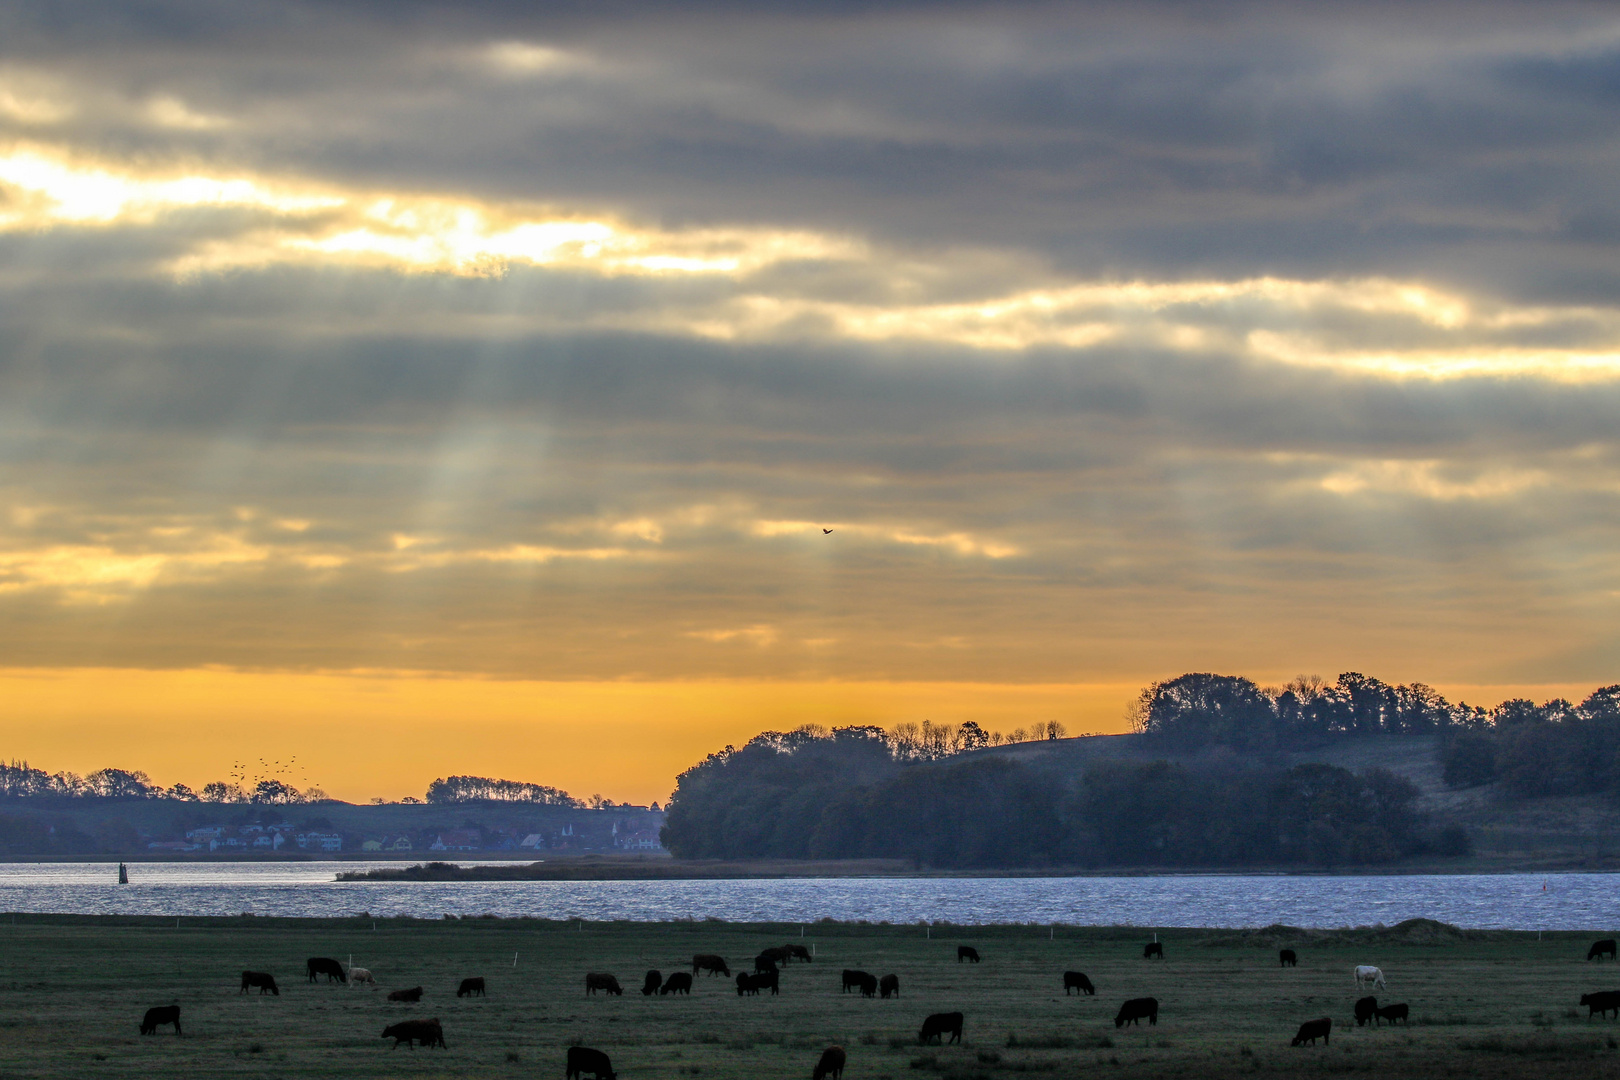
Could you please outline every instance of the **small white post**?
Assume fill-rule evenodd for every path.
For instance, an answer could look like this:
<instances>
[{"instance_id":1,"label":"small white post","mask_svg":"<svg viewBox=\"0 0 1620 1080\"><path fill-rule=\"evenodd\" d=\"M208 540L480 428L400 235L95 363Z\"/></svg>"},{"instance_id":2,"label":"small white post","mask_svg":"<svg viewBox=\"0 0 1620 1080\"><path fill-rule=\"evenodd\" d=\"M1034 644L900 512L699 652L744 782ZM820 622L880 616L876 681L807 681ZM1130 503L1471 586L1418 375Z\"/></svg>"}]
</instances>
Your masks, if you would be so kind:
<instances>
[{"instance_id":1,"label":"small white post","mask_svg":"<svg viewBox=\"0 0 1620 1080\"><path fill-rule=\"evenodd\" d=\"M517 966L518 954L515 950L512 963L512 967L514 968Z\"/></svg>"}]
</instances>

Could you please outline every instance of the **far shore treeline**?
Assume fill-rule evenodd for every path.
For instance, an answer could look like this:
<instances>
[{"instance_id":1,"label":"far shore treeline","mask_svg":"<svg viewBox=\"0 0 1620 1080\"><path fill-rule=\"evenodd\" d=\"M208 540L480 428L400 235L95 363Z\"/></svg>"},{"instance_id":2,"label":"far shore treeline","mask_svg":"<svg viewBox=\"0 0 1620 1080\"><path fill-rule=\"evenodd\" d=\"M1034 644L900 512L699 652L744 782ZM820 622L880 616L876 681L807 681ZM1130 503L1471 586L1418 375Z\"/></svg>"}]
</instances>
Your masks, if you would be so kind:
<instances>
[{"instance_id":1,"label":"far shore treeline","mask_svg":"<svg viewBox=\"0 0 1620 1080\"><path fill-rule=\"evenodd\" d=\"M1511 796L1620 791L1620 685L1597 690L1582 703L1507 701L1490 711L1450 702L1424 684L1399 686L1351 672L1332 683L1304 678L1272 691L1240 677L1200 673L1152 684L1142 692L1132 711L1137 753L1127 759L1098 758L1078 767L1042 756L985 751L979 739L947 739L955 753L931 753L874 726L766 732L740 748L728 746L682 774L668 810L663 842L677 856L695 858L901 858L940 867L1345 865L1387 863L1409 855L1466 855L1470 842L1461 827L1428 821L1412 782L1379 768L1359 772L1299 758L1347 741L1431 735L1448 784L1461 788L1499 780Z\"/></svg>"},{"instance_id":2,"label":"far shore treeline","mask_svg":"<svg viewBox=\"0 0 1620 1080\"><path fill-rule=\"evenodd\" d=\"M462 775L434 779L422 797L355 807L273 777L162 788L140 771L108 768L83 776L46 772L21 761L0 765L0 857L146 851L160 833L203 824L296 819L301 828L403 834L407 828L472 828L487 847L526 830L552 830L555 845L589 847L561 815L573 815L586 832L656 838L677 858L806 860L901 859L919 868L1344 866L1386 864L1411 856L1455 857L1470 852L1470 835L1458 824L1424 814L1420 790L1406 778L1376 767L1354 769L1319 759L1350 746L1403 737L1434 759L1435 772L1453 790L1487 785L1507 799L1620 793L1620 685L1597 689L1582 702L1509 700L1490 710L1449 702L1425 684L1393 685L1353 672L1329 682L1309 677L1269 690L1241 677L1199 673L1151 684L1133 704L1131 735L1065 741L1063 725L1051 720L1003 736L972 722L766 731L739 748L728 746L683 772L667 808L631 806L595 795L583 800L545 784ZM400 815L439 810L430 823Z\"/></svg>"}]
</instances>

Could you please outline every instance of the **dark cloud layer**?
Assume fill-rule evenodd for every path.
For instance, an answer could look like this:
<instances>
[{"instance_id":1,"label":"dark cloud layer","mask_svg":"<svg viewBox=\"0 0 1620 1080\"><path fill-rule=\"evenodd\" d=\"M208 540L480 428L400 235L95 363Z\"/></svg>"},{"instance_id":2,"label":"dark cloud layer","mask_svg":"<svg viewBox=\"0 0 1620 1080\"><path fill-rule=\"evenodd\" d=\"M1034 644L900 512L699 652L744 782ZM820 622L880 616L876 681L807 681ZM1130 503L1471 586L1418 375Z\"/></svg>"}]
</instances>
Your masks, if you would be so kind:
<instances>
[{"instance_id":1,"label":"dark cloud layer","mask_svg":"<svg viewBox=\"0 0 1620 1080\"><path fill-rule=\"evenodd\" d=\"M69 20L48 5L11 5L0 14L0 642L13 664L400 668L604 679L746 674L816 678L1103 680L1124 672L1359 665L1394 677L1498 681L1610 680L1620 534L1619 17L1603 5L86 5ZM489 256L490 262L430 253L465 241L478 259L512 226L610 217L650 263ZM251 177L253 194L139 186L184 174L222 185Z\"/></svg>"}]
</instances>

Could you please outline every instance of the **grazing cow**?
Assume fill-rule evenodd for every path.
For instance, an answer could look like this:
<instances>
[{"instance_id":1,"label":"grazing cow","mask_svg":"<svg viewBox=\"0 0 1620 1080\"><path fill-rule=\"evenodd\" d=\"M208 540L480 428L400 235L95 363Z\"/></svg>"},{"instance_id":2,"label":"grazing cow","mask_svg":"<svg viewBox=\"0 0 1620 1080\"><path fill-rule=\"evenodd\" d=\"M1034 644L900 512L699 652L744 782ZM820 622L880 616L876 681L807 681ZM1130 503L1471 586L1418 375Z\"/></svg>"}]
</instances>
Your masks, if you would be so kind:
<instances>
[{"instance_id":1,"label":"grazing cow","mask_svg":"<svg viewBox=\"0 0 1620 1080\"><path fill-rule=\"evenodd\" d=\"M419 986L412 988L392 991L387 996L387 1000L391 1002L401 1002L416 1003L420 1002L423 992L423 986Z\"/></svg>"},{"instance_id":2,"label":"grazing cow","mask_svg":"<svg viewBox=\"0 0 1620 1080\"><path fill-rule=\"evenodd\" d=\"M760 960L767 960L774 966L785 966L791 958L792 954L788 946L770 947L762 951L756 959L756 970L766 970L757 966Z\"/></svg>"},{"instance_id":3,"label":"grazing cow","mask_svg":"<svg viewBox=\"0 0 1620 1080\"><path fill-rule=\"evenodd\" d=\"M663 977L660 971L656 969L649 969L645 975L642 990L643 996L649 996L660 991L663 981Z\"/></svg>"},{"instance_id":4,"label":"grazing cow","mask_svg":"<svg viewBox=\"0 0 1620 1080\"><path fill-rule=\"evenodd\" d=\"M878 989L879 981L876 977L865 973L860 985L860 991L863 997L871 998L875 996Z\"/></svg>"},{"instance_id":5,"label":"grazing cow","mask_svg":"<svg viewBox=\"0 0 1620 1080\"><path fill-rule=\"evenodd\" d=\"M767 950L755 957L753 967L755 972L778 971L778 962L771 950Z\"/></svg>"},{"instance_id":6,"label":"grazing cow","mask_svg":"<svg viewBox=\"0 0 1620 1080\"><path fill-rule=\"evenodd\" d=\"M1128 1000L1123 1003L1114 1020L1117 1029L1129 1023L1137 1026L1142 1018L1147 1018L1151 1026L1157 1024L1158 1003L1156 998L1149 997Z\"/></svg>"},{"instance_id":7,"label":"grazing cow","mask_svg":"<svg viewBox=\"0 0 1620 1080\"><path fill-rule=\"evenodd\" d=\"M812 1080L841 1080L846 1061L845 1051L840 1047L835 1046L824 1049L813 1071Z\"/></svg>"},{"instance_id":8,"label":"grazing cow","mask_svg":"<svg viewBox=\"0 0 1620 1080\"><path fill-rule=\"evenodd\" d=\"M260 997L267 991L274 995L279 997L279 989L272 975L266 972L242 971L241 976L241 985L240 994L245 994L251 986L258 988Z\"/></svg>"},{"instance_id":9,"label":"grazing cow","mask_svg":"<svg viewBox=\"0 0 1620 1080\"><path fill-rule=\"evenodd\" d=\"M164 1024L173 1024L177 1036L182 1035L180 1020L180 1006L176 1004L167 1006L150 1008L146 1012L140 1024L139 1031L142 1036L155 1034L157 1027Z\"/></svg>"},{"instance_id":10,"label":"grazing cow","mask_svg":"<svg viewBox=\"0 0 1620 1080\"><path fill-rule=\"evenodd\" d=\"M586 995L594 995L598 989L616 996L622 996L622 988L615 977L609 973L587 973L585 979Z\"/></svg>"},{"instance_id":11,"label":"grazing cow","mask_svg":"<svg viewBox=\"0 0 1620 1080\"><path fill-rule=\"evenodd\" d=\"M779 972L773 970L753 973L741 972L736 976L737 993L740 997L745 993L757 996L761 990L769 989L772 995L779 994Z\"/></svg>"},{"instance_id":12,"label":"grazing cow","mask_svg":"<svg viewBox=\"0 0 1620 1080\"><path fill-rule=\"evenodd\" d=\"M1404 1024L1409 1023L1409 1006L1405 1003L1399 1003L1380 1007L1376 1011L1375 1024L1383 1021L1387 1021L1393 1024L1398 1021Z\"/></svg>"},{"instance_id":13,"label":"grazing cow","mask_svg":"<svg viewBox=\"0 0 1620 1080\"><path fill-rule=\"evenodd\" d=\"M485 978L481 977L472 977L461 980L456 993L457 998L467 996L486 996Z\"/></svg>"},{"instance_id":14,"label":"grazing cow","mask_svg":"<svg viewBox=\"0 0 1620 1080\"><path fill-rule=\"evenodd\" d=\"M1368 1022L1372 1022L1378 1009L1378 1003L1375 996L1367 996L1356 1000L1354 1007L1354 1015L1357 1027L1363 1026Z\"/></svg>"},{"instance_id":15,"label":"grazing cow","mask_svg":"<svg viewBox=\"0 0 1620 1080\"><path fill-rule=\"evenodd\" d=\"M1606 955L1612 960L1617 959L1617 943L1615 939L1603 939L1595 942L1589 950L1586 959L1589 961L1600 958Z\"/></svg>"},{"instance_id":16,"label":"grazing cow","mask_svg":"<svg viewBox=\"0 0 1620 1080\"><path fill-rule=\"evenodd\" d=\"M1302 1046L1308 1043L1314 1046L1317 1038L1321 1038L1325 1047L1330 1044L1330 1036L1332 1021L1330 1017L1324 1017L1301 1024L1298 1032L1291 1042L1291 1046Z\"/></svg>"},{"instance_id":17,"label":"grazing cow","mask_svg":"<svg viewBox=\"0 0 1620 1080\"><path fill-rule=\"evenodd\" d=\"M393 1049L404 1043L414 1050L416 1043L428 1048L435 1046L446 1047L440 1022L437 1017L426 1020L408 1020L388 1026L383 1030L381 1037L395 1039Z\"/></svg>"},{"instance_id":18,"label":"grazing cow","mask_svg":"<svg viewBox=\"0 0 1620 1080\"><path fill-rule=\"evenodd\" d=\"M690 994L693 983L693 978L689 973L682 971L672 973L658 991L660 995L667 995L675 993Z\"/></svg>"},{"instance_id":19,"label":"grazing cow","mask_svg":"<svg viewBox=\"0 0 1620 1080\"><path fill-rule=\"evenodd\" d=\"M351 989L363 984L369 984L373 989L377 988L373 974L369 969L357 967L351 967L348 972L348 981Z\"/></svg>"},{"instance_id":20,"label":"grazing cow","mask_svg":"<svg viewBox=\"0 0 1620 1080\"><path fill-rule=\"evenodd\" d=\"M698 954L693 956L692 967L694 976L704 971L710 975L718 975L730 978L731 972L723 958L714 954Z\"/></svg>"},{"instance_id":21,"label":"grazing cow","mask_svg":"<svg viewBox=\"0 0 1620 1080\"><path fill-rule=\"evenodd\" d=\"M960 1044L963 1024L963 1014L959 1012L930 1014L925 1020L919 1032L919 1043L926 1044L932 1039L943 1045L948 1041ZM946 1032L952 1036L949 1040L943 1039Z\"/></svg>"},{"instance_id":22,"label":"grazing cow","mask_svg":"<svg viewBox=\"0 0 1620 1080\"><path fill-rule=\"evenodd\" d=\"M879 979L879 988L881 997L886 1000L892 996L897 998L899 994L899 982L897 974L887 974Z\"/></svg>"},{"instance_id":23,"label":"grazing cow","mask_svg":"<svg viewBox=\"0 0 1620 1080\"><path fill-rule=\"evenodd\" d=\"M1369 983L1378 988L1385 988L1385 979L1384 974L1378 966L1368 965L1358 965L1353 970L1354 979L1358 990Z\"/></svg>"},{"instance_id":24,"label":"grazing cow","mask_svg":"<svg viewBox=\"0 0 1620 1080\"><path fill-rule=\"evenodd\" d=\"M1070 994L1071 990L1078 990L1084 995L1090 996L1095 994L1095 988L1089 979L1084 973L1073 971L1066 971L1063 975L1063 981L1066 997Z\"/></svg>"},{"instance_id":25,"label":"grazing cow","mask_svg":"<svg viewBox=\"0 0 1620 1080\"><path fill-rule=\"evenodd\" d=\"M841 992L847 992L853 989L860 990L867 979L872 978L868 973L855 969L844 969L842 973L842 987Z\"/></svg>"},{"instance_id":26,"label":"grazing cow","mask_svg":"<svg viewBox=\"0 0 1620 1080\"><path fill-rule=\"evenodd\" d=\"M617 1080L607 1055L601 1051L589 1048L575 1046L568 1048L566 1080L577 1080L586 1073L590 1073L598 1080Z\"/></svg>"},{"instance_id":27,"label":"grazing cow","mask_svg":"<svg viewBox=\"0 0 1620 1080\"><path fill-rule=\"evenodd\" d=\"M794 959L801 960L808 963L813 961L813 957L810 951L806 946L801 945L790 944L784 947L787 951L789 960Z\"/></svg>"},{"instance_id":28,"label":"grazing cow","mask_svg":"<svg viewBox=\"0 0 1620 1080\"><path fill-rule=\"evenodd\" d=\"M341 983L347 983L347 978L341 964L336 959L313 957L306 960L308 982L316 982L319 975L326 975L329 984L334 980Z\"/></svg>"},{"instance_id":29,"label":"grazing cow","mask_svg":"<svg viewBox=\"0 0 1620 1080\"><path fill-rule=\"evenodd\" d=\"M966 946L959 946L957 950L957 957L959 964L965 960L975 963L980 963L980 957L977 951L974 947Z\"/></svg>"},{"instance_id":30,"label":"grazing cow","mask_svg":"<svg viewBox=\"0 0 1620 1080\"><path fill-rule=\"evenodd\" d=\"M1164 958L1163 945L1158 942L1151 942L1144 945L1143 954L1143 959Z\"/></svg>"},{"instance_id":31,"label":"grazing cow","mask_svg":"<svg viewBox=\"0 0 1620 1080\"><path fill-rule=\"evenodd\" d=\"M1287 967L1293 967L1297 966L1297 955L1294 949L1281 949L1279 952L1279 960L1280 966Z\"/></svg>"},{"instance_id":32,"label":"grazing cow","mask_svg":"<svg viewBox=\"0 0 1620 1080\"><path fill-rule=\"evenodd\" d=\"M1587 1006L1589 1010L1588 1019L1599 1012L1607 1018L1608 1012L1613 1010L1620 1019L1620 991L1608 991L1581 995L1579 1005Z\"/></svg>"}]
</instances>

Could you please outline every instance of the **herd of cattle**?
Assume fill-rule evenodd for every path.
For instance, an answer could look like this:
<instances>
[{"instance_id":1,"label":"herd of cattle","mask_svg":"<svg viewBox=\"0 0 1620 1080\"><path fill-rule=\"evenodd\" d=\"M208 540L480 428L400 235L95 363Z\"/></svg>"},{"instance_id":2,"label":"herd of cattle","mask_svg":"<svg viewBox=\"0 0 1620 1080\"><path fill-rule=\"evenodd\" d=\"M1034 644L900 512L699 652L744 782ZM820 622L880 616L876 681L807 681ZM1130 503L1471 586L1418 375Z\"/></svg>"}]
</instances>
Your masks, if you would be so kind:
<instances>
[{"instance_id":1,"label":"herd of cattle","mask_svg":"<svg viewBox=\"0 0 1620 1080\"><path fill-rule=\"evenodd\" d=\"M779 993L781 969L794 961L812 962L812 953L802 945L793 944L765 949L754 959L752 971L739 971L734 978L738 996ZM696 975L733 977L725 958L713 953L694 955L691 972L675 971L666 977L657 969L646 971L641 990L644 996L691 993ZM384 1027L381 1037L407 1046L446 1047L439 1018L406 1020ZM578 1080L588 1073L598 1080L617 1080L609 1058L603 1051L577 1046L568 1049L566 1080ZM306 980L376 985L370 970L314 956L306 962ZM899 977L891 973L879 978L858 969L843 969L841 993L854 991L865 997L899 998ZM1405 1002L1383 1005L1371 994L1355 1001L1353 1015L1357 1026L1408 1023L1410 1007ZM964 1020L962 1012L928 1014L918 1034L919 1044L961 1042ZM1126 999L1114 1018L1114 1026L1157 1024L1160 1003L1154 997ZM177 1036L182 1034L179 1004L148 1008L139 1026L140 1035L154 1035L159 1026L172 1025ZM1331 1016L1303 1022L1290 1045L1328 1045L1333 1023ZM812 1080L840 1080L848 1057L842 1047L824 1049L815 1067ZM1620 1020L1619 990L1582 994L1579 1004L1588 1008L1588 1018L1613 1012ZM623 996L623 988L612 973L592 972L585 975L585 993ZM281 992L270 972L241 971L240 995L252 989L278 996ZM1386 989L1386 975L1375 965L1357 965L1352 973L1357 988ZM1086 997L1097 994L1093 983L1082 971L1063 972L1064 996L1076 990ZM1602 939L1591 945L1586 960L1619 959L1616 939ZM487 996L484 977L461 979L456 997ZM386 997L389 1002L420 1003L423 986L391 991ZM957 962L980 963L980 954L971 946L958 946ZM1281 967L1297 967L1298 957L1293 949L1283 948L1277 956ZM1144 946L1143 959L1164 959L1163 945L1156 941Z\"/></svg>"}]
</instances>

